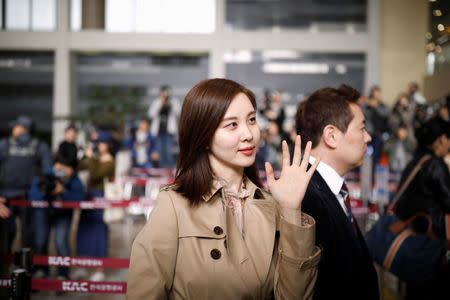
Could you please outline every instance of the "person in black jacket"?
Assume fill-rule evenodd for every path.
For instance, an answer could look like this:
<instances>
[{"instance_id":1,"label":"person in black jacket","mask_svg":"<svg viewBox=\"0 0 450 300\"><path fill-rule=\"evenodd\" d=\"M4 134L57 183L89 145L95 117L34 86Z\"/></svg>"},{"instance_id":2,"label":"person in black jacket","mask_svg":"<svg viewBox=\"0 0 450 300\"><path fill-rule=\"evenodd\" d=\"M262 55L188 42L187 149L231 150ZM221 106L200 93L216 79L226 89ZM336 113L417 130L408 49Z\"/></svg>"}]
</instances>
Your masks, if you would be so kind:
<instances>
[{"instance_id":1,"label":"person in black jacket","mask_svg":"<svg viewBox=\"0 0 450 300\"><path fill-rule=\"evenodd\" d=\"M368 144L372 139L365 129L365 118L360 108L356 103L360 96L359 92L348 86L342 84L338 89L332 88L324 88L316 91L298 106L296 116L296 128L302 139L302 144L309 140L313 143L310 161L311 165L318 156L321 160L309 184L301 209L316 219L316 241L323 250L323 257L319 265L318 279L315 287L313 299L320 300L338 299L379 300L379 292L377 275L363 236L355 219L352 215L344 177L347 172L362 165Z\"/></svg>"},{"instance_id":2,"label":"person in black jacket","mask_svg":"<svg viewBox=\"0 0 450 300\"><path fill-rule=\"evenodd\" d=\"M400 187L421 158L428 154L431 158L424 162L419 171L410 183L396 204L395 213L401 220L407 220L411 217L420 212L426 213L430 215L432 224L432 231L436 237L445 240L447 233L445 227L445 215L450 213L450 178L449 169L443 159L448 153L450 148L450 123L444 120L437 118L432 118L416 131L416 137L418 141L418 147L412 160L406 167L402 175L400 182ZM442 295L441 287L446 287L450 279L448 270L443 269L438 276L438 280L434 280L430 282L407 284L407 299L437 299L431 295ZM423 218L419 218L412 224L416 232L427 232L428 223Z\"/></svg>"}]
</instances>

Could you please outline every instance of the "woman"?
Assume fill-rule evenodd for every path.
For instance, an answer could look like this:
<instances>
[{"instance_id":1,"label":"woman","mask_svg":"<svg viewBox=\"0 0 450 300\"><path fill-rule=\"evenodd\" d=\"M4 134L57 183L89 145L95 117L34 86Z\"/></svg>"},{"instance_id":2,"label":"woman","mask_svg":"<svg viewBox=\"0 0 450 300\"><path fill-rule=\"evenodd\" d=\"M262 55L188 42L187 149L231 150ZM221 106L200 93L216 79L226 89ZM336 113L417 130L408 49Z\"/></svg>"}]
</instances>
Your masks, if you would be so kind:
<instances>
[{"instance_id":1,"label":"woman","mask_svg":"<svg viewBox=\"0 0 450 300\"><path fill-rule=\"evenodd\" d=\"M407 220L418 213L426 213L430 215L432 226L432 232L436 238L445 241L450 233L446 229L445 215L450 213L450 175L449 170L443 159L449 153L450 145L450 123L444 121L437 118L433 118L425 123L417 132L418 148L413 158L404 170L400 184L401 186L413 169L424 156L428 155L429 159L425 161L396 204L395 209L395 213L401 220ZM438 270L437 278L428 279L424 274L420 283L415 282L407 283L406 299L439 299L443 292L447 290L447 286L450 279L450 274L444 270ZM427 232L428 223L423 218L419 218L412 224L416 232Z\"/></svg>"},{"instance_id":2,"label":"woman","mask_svg":"<svg viewBox=\"0 0 450 300\"><path fill-rule=\"evenodd\" d=\"M95 156L93 148L87 148L85 153L86 158L80 162L79 169L85 169L89 170L88 193L90 197L104 197L104 178L111 179L114 175L115 165L114 158L110 152L112 137L107 131L100 131L97 138L98 148L98 155ZM108 243L108 230L107 226L103 220L103 210L100 209L96 210L82 210L80 217L77 238L77 255L83 257L107 257ZM105 276L102 268L98 268L90 278L91 281L103 281ZM82 271L78 271L81 273L73 277L83 277Z\"/></svg>"},{"instance_id":3,"label":"woman","mask_svg":"<svg viewBox=\"0 0 450 300\"><path fill-rule=\"evenodd\" d=\"M315 224L312 218L300 212L301 202L317 162L306 172L311 144L306 147L305 156L300 165L300 137L297 137L293 162L291 166L287 145L283 142L284 161L280 178L275 180L272 165L266 164L268 183L272 195L262 189L255 160L260 134L256 119L256 102L252 92L235 82L224 79L211 79L200 82L187 95L184 101L180 118L179 131L180 156L174 184L166 187L161 191L147 223L135 239L132 250L127 289L127 299L266 299L274 293L276 299L311 299L317 274L317 265L320 259L320 250L315 245Z\"/></svg>"}]
</instances>

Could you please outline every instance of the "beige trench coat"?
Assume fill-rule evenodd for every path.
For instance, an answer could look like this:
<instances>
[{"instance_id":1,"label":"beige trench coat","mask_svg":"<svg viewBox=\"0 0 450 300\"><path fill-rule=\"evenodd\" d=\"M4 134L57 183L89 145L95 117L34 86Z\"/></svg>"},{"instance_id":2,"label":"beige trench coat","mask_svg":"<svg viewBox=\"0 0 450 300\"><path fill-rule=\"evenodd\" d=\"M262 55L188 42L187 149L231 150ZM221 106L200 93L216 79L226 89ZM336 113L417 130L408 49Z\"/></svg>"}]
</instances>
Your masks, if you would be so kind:
<instances>
[{"instance_id":1,"label":"beige trench coat","mask_svg":"<svg viewBox=\"0 0 450 300\"><path fill-rule=\"evenodd\" d=\"M221 188L217 182L209 197L203 197L204 203L195 208L191 208L186 198L169 188L161 191L147 223L135 239L132 249L127 288L127 299L269 299L273 291L276 299L311 299L317 275L317 267L322 252L315 245L315 226L314 219L307 215L311 227L300 227L290 223L279 217L275 201L270 194L259 188L247 179L246 186L250 194L245 203L244 223L245 239L240 233L230 209L223 206Z\"/></svg>"}]
</instances>

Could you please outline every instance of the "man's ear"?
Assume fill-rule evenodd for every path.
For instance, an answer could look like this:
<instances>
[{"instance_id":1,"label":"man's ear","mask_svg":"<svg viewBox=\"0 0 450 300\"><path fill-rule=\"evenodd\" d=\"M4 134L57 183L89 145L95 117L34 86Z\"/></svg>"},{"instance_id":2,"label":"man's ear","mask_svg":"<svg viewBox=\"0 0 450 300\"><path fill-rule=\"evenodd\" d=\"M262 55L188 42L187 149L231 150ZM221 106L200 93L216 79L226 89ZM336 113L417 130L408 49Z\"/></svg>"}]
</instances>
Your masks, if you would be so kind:
<instances>
[{"instance_id":1,"label":"man's ear","mask_svg":"<svg viewBox=\"0 0 450 300\"><path fill-rule=\"evenodd\" d=\"M324 127L322 136L322 140L325 145L330 148L335 149L337 146L337 144L339 136L341 133L335 126L331 125L328 125Z\"/></svg>"}]
</instances>

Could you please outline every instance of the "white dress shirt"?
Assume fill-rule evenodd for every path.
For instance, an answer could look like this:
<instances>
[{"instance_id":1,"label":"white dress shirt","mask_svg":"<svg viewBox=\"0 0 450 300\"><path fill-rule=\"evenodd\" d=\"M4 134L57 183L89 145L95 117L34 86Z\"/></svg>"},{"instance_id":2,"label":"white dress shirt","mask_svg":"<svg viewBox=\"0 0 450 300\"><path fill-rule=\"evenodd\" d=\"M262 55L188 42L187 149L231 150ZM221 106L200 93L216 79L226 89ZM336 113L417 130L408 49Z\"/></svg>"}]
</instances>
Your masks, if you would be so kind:
<instances>
[{"instance_id":1,"label":"white dress shirt","mask_svg":"<svg viewBox=\"0 0 450 300\"><path fill-rule=\"evenodd\" d=\"M344 196L340 193L344 182L344 178L339 175L332 167L321 161L318 166L316 170L319 173L335 196L347 216L348 214L347 209L345 204L345 200ZM315 157L311 156L309 158L309 163L312 165L315 161Z\"/></svg>"}]
</instances>

